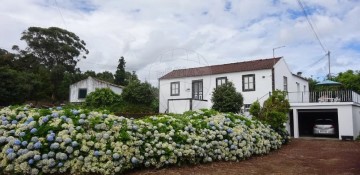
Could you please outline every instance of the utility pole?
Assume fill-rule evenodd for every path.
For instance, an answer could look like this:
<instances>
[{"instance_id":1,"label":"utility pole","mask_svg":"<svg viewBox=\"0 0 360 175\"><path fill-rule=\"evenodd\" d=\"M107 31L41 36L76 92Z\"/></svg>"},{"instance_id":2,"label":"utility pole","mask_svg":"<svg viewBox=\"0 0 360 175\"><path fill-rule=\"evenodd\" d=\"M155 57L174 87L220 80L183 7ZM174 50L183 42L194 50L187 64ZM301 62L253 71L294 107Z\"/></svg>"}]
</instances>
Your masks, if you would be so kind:
<instances>
[{"instance_id":1,"label":"utility pole","mask_svg":"<svg viewBox=\"0 0 360 175\"><path fill-rule=\"evenodd\" d=\"M273 58L275 58L275 50L280 48L287 47L285 46L281 46L279 47L273 48Z\"/></svg>"},{"instance_id":2,"label":"utility pole","mask_svg":"<svg viewBox=\"0 0 360 175\"><path fill-rule=\"evenodd\" d=\"M330 52L329 50L327 54L328 56L328 71L329 69L328 77L329 81L331 79L330 68Z\"/></svg>"}]
</instances>

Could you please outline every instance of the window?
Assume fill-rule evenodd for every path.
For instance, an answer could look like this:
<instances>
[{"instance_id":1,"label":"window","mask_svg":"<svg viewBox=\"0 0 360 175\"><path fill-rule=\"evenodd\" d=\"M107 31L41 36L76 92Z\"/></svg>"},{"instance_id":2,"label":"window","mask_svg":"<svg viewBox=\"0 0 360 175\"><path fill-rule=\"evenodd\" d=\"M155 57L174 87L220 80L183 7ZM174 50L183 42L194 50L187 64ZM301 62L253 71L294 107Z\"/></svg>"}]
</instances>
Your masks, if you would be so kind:
<instances>
[{"instance_id":1,"label":"window","mask_svg":"<svg viewBox=\"0 0 360 175\"><path fill-rule=\"evenodd\" d=\"M227 77L218 77L220 78L216 78L216 87L218 87L219 86L227 83Z\"/></svg>"},{"instance_id":2,"label":"window","mask_svg":"<svg viewBox=\"0 0 360 175\"><path fill-rule=\"evenodd\" d=\"M180 94L180 82L171 82L171 90L170 88L171 92L171 96L179 96Z\"/></svg>"},{"instance_id":3,"label":"window","mask_svg":"<svg viewBox=\"0 0 360 175\"><path fill-rule=\"evenodd\" d=\"M82 99L86 98L87 93L87 89L85 88L80 88L78 92L78 99Z\"/></svg>"},{"instance_id":4,"label":"window","mask_svg":"<svg viewBox=\"0 0 360 175\"><path fill-rule=\"evenodd\" d=\"M199 100L203 100L203 81L201 80L196 80L192 82L192 95L193 99Z\"/></svg>"},{"instance_id":5,"label":"window","mask_svg":"<svg viewBox=\"0 0 360 175\"><path fill-rule=\"evenodd\" d=\"M242 82L243 87L243 91L255 91L255 74L250 74L248 75L244 75L242 76L243 84Z\"/></svg>"},{"instance_id":6,"label":"window","mask_svg":"<svg viewBox=\"0 0 360 175\"><path fill-rule=\"evenodd\" d=\"M251 104L244 104L244 112L249 112Z\"/></svg>"},{"instance_id":7,"label":"window","mask_svg":"<svg viewBox=\"0 0 360 175\"><path fill-rule=\"evenodd\" d=\"M306 92L306 85L304 85L304 90L302 91Z\"/></svg>"},{"instance_id":8,"label":"window","mask_svg":"<svg viewBox=\"0 0 360 175\"><path fill-rule=\"evenodd\" d=\"M283 90L287 92L288 90L288 83L287 78L285 75L283 78L283 83L284 89Z\"/></svg>"}]
</instances>

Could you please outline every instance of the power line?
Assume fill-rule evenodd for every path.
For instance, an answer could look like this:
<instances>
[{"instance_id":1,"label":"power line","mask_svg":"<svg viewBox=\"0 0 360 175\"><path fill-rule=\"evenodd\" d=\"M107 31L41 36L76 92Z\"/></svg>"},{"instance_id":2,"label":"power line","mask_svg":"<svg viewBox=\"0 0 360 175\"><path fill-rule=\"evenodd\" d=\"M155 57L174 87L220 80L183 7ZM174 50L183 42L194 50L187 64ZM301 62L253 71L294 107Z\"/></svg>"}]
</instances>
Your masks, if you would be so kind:
<instances>
[{"instance_id":1,"label":"power line","mask_svg":"<svg viewBox=\"0 0 360 175\"><path fill-rule=\"evenodd\" d=\"M54 0L56 6L61 17L65 27L67 30L67 26L61 11L58 5L57 0Z\"/></svg>"},{"instance_id":2,"label":"power line","mask_svg":"<svg viewBox=\"0 0 360 175\"><path fill-rule=\"evenodd\" d=\"M304 72L303 69L306 68L309 70L310 69L314 67L314 65L315 65L321 61L325 58L326 58L327 54L325 55L324 55L319 59L312 63L306 66L304 66L300 69L298 70L302 70L300 71Z\"/></svg>"},{"instance_id":3,"label":"power line","mask_svg":"<svg viewBox=\"0 0 360 175\"><path fill-rule=\"evenodd\" d=\"M309 18L305 8L302 2L300 1L302 0L297 0L298 3L301 8L308 23L315 36L323 50L327 53L328 52L326 48L325 50L325 46L322 43L312 24Z\"/></svg>"}]
</instances>

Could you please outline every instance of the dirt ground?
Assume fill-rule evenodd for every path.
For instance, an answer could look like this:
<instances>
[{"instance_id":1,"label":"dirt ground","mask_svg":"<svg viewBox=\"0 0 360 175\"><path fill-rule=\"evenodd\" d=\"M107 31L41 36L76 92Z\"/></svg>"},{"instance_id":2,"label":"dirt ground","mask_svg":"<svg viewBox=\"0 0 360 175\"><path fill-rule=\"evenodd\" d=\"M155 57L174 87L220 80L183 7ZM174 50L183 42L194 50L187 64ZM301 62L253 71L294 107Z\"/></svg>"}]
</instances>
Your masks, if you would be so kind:
<instances>
[{"instance_id":1,"label":"dirt ground","mask_svg":"<svg viewBox=\"0 0 360 175\"><path fill-rule=\"evenodd\" d=\"M268 155L253 157L247 160L238 162L216 162L207 164L177 167L177 166L170 167L159 169L148 169L136 170L126 173L130 175L188 175L192 174L215 175L262 174L344 174L348 175L353 174L360 174L360 142L318 139L292 139L291 143L282 147L280 150L273 151Z\"/></svg>"}]
</instances>

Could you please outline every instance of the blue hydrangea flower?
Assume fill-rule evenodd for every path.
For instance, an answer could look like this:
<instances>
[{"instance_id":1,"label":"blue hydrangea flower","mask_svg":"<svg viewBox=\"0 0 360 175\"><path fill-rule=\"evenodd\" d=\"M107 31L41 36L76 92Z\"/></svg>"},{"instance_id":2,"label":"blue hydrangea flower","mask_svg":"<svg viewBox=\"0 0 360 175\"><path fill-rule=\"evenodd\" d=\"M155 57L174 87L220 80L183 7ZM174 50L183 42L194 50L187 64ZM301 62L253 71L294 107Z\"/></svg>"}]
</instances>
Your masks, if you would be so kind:
<instances>
[{"instance_id":1,"label":"blue hydrangea flower","mask_svg":"<svg viewBox=\"0 0 360 175\"><path fill-rule=\"evenodd\" d=\"M23 145L21 146L25 146L24 147L28 145L28 142L27 141L23 141L21 144Z\"/></svg>"},{"instance_id":2,"label":"blue hydrangea flower","mask_svg":"<svg viewBox=\"0 0 360 175\"><path fill-rule=\"evenodd\" d=\"M58 110L62 110L62 108L63 107L59 106L55 108Z\"/></svg>"},{"instance_id":3,"label":"blue hydrangea flower","mask_svg":"<svg viewBox=\"0 0 360 175\"><path fill-rule=\"evenodd\" d=\"M120 158L120 155L118 153L114 153L112 157L116 160Z\"/></svg>"},{"instance_id":4,"label":"blue hydrangea flower","mask_svg":"<svg viewBox=\"0 0 360 175\"><path fill-rule=\"evenodd\" d=\"M71 141L71 138L65 138L64 142L67 144L71 143L72 139Z\"/></svg>"},{"instance_id":5,"label":"blue hydrangea flower","mask_svg":"<svg viewBox=\"0 0 360 175\"><path fill-rule=\"evenodd\" d=\"M9 154L14 152L15 151L11 148L9 148L6 150L6 154Z\"/></svg>"},{"instance_id":6,"label":"blue hydrangea flower","mask_svg":"<svg viewBox=\"0 0 360 175\"><path fill-rule=\"evenodd\" d=\"M38 137L32 137L31 140L31 142L35 142L39 141Z\"/></svg>"},{"instance_id":7,"label":"blue hydrangea flower","mask_svg":"<svg viewBox=\"0 0 360 175\"><path fill-rule=\"evenodd\" d=\"M33 161L35 160L31 159L29 161L28 159L28 164L31 165L35 162Z\"/></svg>"},{"instance_id":8,"label":"blue hydrangea flower","mask_svg":"<svg viewBox=\"0 0 360 175\"><path fill-rule=\"evenodd\" d=\"M136 157L132 157L131 160L131 161L133 164L137 164L138 163L138 159Z\"/></svg>"},{"instance_id":9,"label":"blue hydrangea flower","mask_svg":"<svg viewBox=\"0 0 360 175\"><path fill-rule=\"evenodd\" d=\"M50 149L55 150L59 148L60 144L55 142L56 143L52 143L50 146ZM50 153L49 154L50 156Z\"/></svg>"},{"instance_id":10,"label":"blue hydrangea flower","mask_svg":"<svg viewBox=\"0 0 360 175\"><path fill-rule=\"evenodd\" d=\"M59 118L65 121L67 118L66 116L62 116Z\"/></svg>"},{"instance_id":11,"label":"blue hydrangea flower","mask_svg":"<svg viewBox=\"0 0 360 175\"><path fill-rule=\"evenodd\" d=\"M54 118L58 118L59 116L60 115L56 112L54 112L50 115Z\"/></svg>"},{"instance_id":12,"label":"blue hydrangea flower","mask_svg":"<svg viewBox=\"0 0 360 175\"><path fill-rule=\"evenodd\" d=\"M21 145L21 141L17 139L14 141L14 145Z\"/></svg>"},{"instance_id":13,"label":"blue hydrangea flower","mask_svg":"<svg viewBox=\"0 0 360 175\"><path fill-rule=\"evenodd\" d=\"M37 130L36 128L32 128L30 131L30 133L34 134L35 132L36 134Z\"/></svg>"},{"instance_id":14,"label":"blue hydrangea flower","mask_svg":"<svg viewBox=\"0 0 360 175\"><path fill-rule=\"evenodd\" d=\"M25 132L20 132L19 135L20 137L24 137L25 136Z\"/></svg>"},{"instance_id":15,"label":"blue hydrangea flower","mask_svg":"<svg viewBox=\"0 0 360 175\"><path fill-rule=\"evenodd\" d=\"M5 143L7 141L6 137L2 136L0 138L0 143Z\"/></svg>"},{"instance_id":16,"label":"blue hydrangea flower","mask_svg":"<svg viewBox=\"0 0 360 175\"><path fill-rule=\"evenodd\" d=\"M63 165L62 161L61 163L60 161L57 166L60 167L64 166Z\"/></svg>"},{"instance_id":17,"label":"blue hydrangea flower","mask_svg":"<svg viewBox=\"0 0 360 175\"><path fill-rule=\"evenodd\" d=\"M41 156L39 155L35 155L33 159L36 161L39 161L41 158Z\"/></svg>"},{"instance_id":18,"label":"blue hydrangea flower","mask_svg":"<svg viewBox=\"0 0 360 175\"><path fill-rule=\"evenodd\" d=\"M74 141L71 143L72 147L75 147L79 145L77 142L78 141Z\"/></svg>"},{"instance_id":19,"label":"blue hydrangea flower","mask_svg":"<svg viewBox=\"0 0 360 175\"><path fill-rule=\"evenodd\" d=\"M100 152L99 151L95 151L94 154L96 156L100 156Z\"/></svg>"},{"instance_id":20,"label":"blue hydrangea flower","mask_svg":"<svg viewBox=\"0 0 360 175\"><path fill-rule=\"evenodd\" d=\"M47 141L51 142L54 141L54 136L50 135L49 135L46 137Z\"/></svg>"},{"instance_id":21,"label":"blue hydrangea flower","mask_svg":"<svg viewBox=\"0 0 360 175\"><path fill-rule=\"evenodd\" d=\"M78 126L77 125L76 130L80 130L81 128L82 127Z\"/></svg>"},{"instance_id":22,"label":"blue hydrangea flower","mask_svg":"<svg viewBox=\"0 0 360 175\"><path fill-rule=\"evenodd\" d=\"M233 132L231 128L229 128L228 130L227 128L227 133L229 133L229 134Z\"/></svg>"},{"instance_id":23,"label":"blue hydrangea flower","mask_svg":"<svg viewBox=\"0 0 360 175\"><path fill-rule=\"evenodd\" d=\"M10 123L15 124L17 124L19 122L15 120L11 120L13 121Z\"/></svg>"},{"instance_id":24,"label":"blue hydrangea flower","mask_svg":"<svg viewBox=\"0 0 360 175\"><path fill-rule=\"evenodd\" d=\"M40 149L42 145L41 142L36 142L34 145L35 150L36 149Z\"/></svg>"},{"instance_id":25,"label":"blue hydrangea flower","mask_svg":"<svg viewBox=\"0 0 360 175\"><path fill-rule=\"evenodd\" d=\"M12 135L15 134L15 130L12 130L8 131L8 133Z\"/></svg>"},{"instance_id":26,"label":"blue hydrangea flower","mask_svg":"<svg viewBox=\"0 0 360 175\"><path fill-rule=\"evenodd\" d=\"M42 157L42 159L48 159L48 154L43 154Z\"/></svg>"},{"instance_id":27,"label":"blue hydrangea flower","mask_svg":"<svg viewBox=\"0 0 360 175\"><path fill-rule=\"evenodd\" d=\"M79 119L78 123L82 125L83 124L85 123L85 120L83 119Z\"/></svg>"},{"instance_id":28,"label":"blue hydrangea flower","mask_svg":"<svg viewBox=\"0 0 360 175\"><path fill-rule=\"evenodd\" d=\"M86 117L86 115L84 114L80 114L80 118L83 119L87 118Z\"/></svg>"},{"instance_id":29,"label":"blue hydrangea flower","mask_svg":"<svg viewBox=\"0 0 360 175\"><path fill-rule=\"evenodd\" d=\"M8 123L8 121L7 120L3 120L2 123L2 125L7 125Z\"/></svg>"},{"instance_id":30,"label":"blue hydrangea flower","mask_svg":"<svg viewBox=\"0 0 360 175\"><path fill-rule=\"evenodd\" d=\"M72 113L75 115L79 114L79 111L77 110L72 110Z\"/></svg>"},{"instance_id":31,"label":"blue hydrangea flower","mask_svg":"<svg viewBox=\"0 0 360 175\"><path fill-rule=\"evenodd\" d=\"M29 122L33 121L35 120L31 117L30 117L27 119L27 122L31 123Z\"/></svg>"},{"instance_id":32,"label":"blue hydrangea flower","mask_svg":"<svg viewBox=\"0 0 360 175\"><path fill-rule=\"evenodd\" d=\"M7 159L12 160L14 160L16 158L16 154L14 153L10 153L7 155Z\"/></svg>"},{"instance_id":33,"label":"blue hydrangea flower","mask_svg":"<svg viewBox=\"0 0 360 175\"><path fill-rule=\"evenodd\" d=\"M42 121L45 123L50 119L48 117L44 117L43 119L42 117Z\"/></svg>"}]
</instances>

